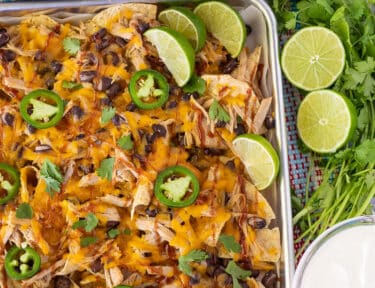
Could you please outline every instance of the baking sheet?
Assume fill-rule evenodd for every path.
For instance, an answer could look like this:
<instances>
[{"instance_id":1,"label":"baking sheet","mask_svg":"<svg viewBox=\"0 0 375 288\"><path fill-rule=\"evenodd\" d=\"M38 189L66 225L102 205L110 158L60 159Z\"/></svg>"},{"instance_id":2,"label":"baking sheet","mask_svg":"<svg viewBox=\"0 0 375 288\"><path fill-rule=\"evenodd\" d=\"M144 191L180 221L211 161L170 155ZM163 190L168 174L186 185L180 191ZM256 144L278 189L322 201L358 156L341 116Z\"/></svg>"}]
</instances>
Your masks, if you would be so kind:
<instances>
[{"instance_id":1,"label":"baking sheet","mask_svg":"<svg viewBox=\"0 0 375 288\"><path fill-rule=\"evenodd\" d=\"M284 288L291 287L291 281L294 271L294 258L290 198L288 164L283 97L282 96L281 74L279 66L278 49L278 39L275 18L269 6L262 0L234 0L228 2L238 10L246 23L253 29L247 40L246 45L251 51L260 44L263 48L261 62L264 66L261 84L261 89L265 97L274 97L273 108L276 121L276 129L269 136L274 145L279 152L281 166L279 176L271 188L263 192L275 211L277 218L274 224L280 227L282 240L282 256L279 269L280 277L279 287ZM98 1L79 1L4 3L0 4L0 24L7 25L15 24L21 21L25 15L32 13L50 15L59 22L71 22L75 23L91 18L94 13L112 4L128 2L159 3L161 1L140 1L100 0ZM173 1L179 3L183 1Z\"/></svg>"}]
</instances>

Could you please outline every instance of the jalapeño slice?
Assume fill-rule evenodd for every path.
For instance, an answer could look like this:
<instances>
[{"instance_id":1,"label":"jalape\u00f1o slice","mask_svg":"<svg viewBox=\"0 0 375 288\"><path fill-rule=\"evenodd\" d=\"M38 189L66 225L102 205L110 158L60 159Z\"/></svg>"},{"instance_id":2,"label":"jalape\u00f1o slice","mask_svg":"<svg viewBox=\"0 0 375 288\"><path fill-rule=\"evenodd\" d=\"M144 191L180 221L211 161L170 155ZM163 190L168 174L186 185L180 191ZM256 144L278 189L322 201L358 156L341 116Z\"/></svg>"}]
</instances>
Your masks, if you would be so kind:
<instances>
[{"instance_id":1,"label":"jalape\u00f1o slice","mask_svg":"<svg viewBox=\"0 0 375 288\"><path fill-rule=\"evenodd\" d=\"M55 93L55 92L43 89L37 89L24 96L20 104L20 113L24 120L34 127L39 129L43 129L51 127L56 125L60 121L63 116L64 109L64 105L63 101L58 94Z\"/></svg>"},{"instance_id":2,"label":"jalape\u00f1o slice","mask_svg":"<svg viewBox=\"0 0 375 288\"><path fill-rule=\"evenodd\" d=\"M194 173L187 168L182 166L172 166L167 168L159 173L156 180L154 189L154 193L157 199L163 204L169 207L174 207L179 208L188 206L192 205L195 201L199 193L200 189L199 182L197 178Z\"/></svg>"},{"instance_id":3,"label":"jalape\u00f1o slice","mask_svg":"<svg viewBox=\"0 0 375 288\"><path fill-rule=\"evenodd\" d=\"M8 252L5 257L5 271L9 277L15 280L20 280L27 279L31 277L37 273L40 269L41 259L38 253L34 249L30 247L22 248L15 246L13 246Z\"/></svg>"},{"instance_id":4,"label":"jalape\u00f1o slice","mask_svg":"<svg viewBox=\"0 0 375 288\"><path fill-rule=\"evenodd\" d=\"M18 192L20 187L20 176L18 171L13 167L5 163L0 163L0 191L5 189L6 193L6 194L3 198L1 194L0 195L0 204L5 204L14 198Z\"/></svg>"},{"instance_id":5,"label":"jalape\u00f1o slice","mask_svg":"<svg viewBox=\"0 0 375 288\"><path fill-rule=\"evenodd\" d=\"M132 77L129 84L129 90L132 100L138 108L142 109L147 110L155 109L160 107L168 100L169 94L169 86L167 81L165 77L160 73L154 70L142 70L135 73Z\"/></svg>"}]
</instances>

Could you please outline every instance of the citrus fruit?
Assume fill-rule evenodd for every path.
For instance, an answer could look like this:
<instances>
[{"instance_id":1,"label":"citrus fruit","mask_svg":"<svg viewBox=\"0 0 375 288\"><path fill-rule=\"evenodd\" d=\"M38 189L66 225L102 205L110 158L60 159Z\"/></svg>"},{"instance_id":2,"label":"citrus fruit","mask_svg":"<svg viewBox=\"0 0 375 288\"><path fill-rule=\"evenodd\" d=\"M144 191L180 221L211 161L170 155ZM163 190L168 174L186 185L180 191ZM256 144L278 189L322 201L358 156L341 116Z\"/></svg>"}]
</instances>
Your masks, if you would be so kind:
<instances>
[{"instance_id":1,"label":"citrus fruit","mask_svg":"<svg viewBox=\"0 0 375 288\"><path fill-rule=\"evenodd\" d=\"M286 44L282 52L281 60L282 68L286 77L295 86L306 91L310 91L330 87L342 72L345 64L345 50L341 41L337 35L329 29L321 27L310 27L299 30L295 35L294 34Z\"/></svg>"},{"instance_id":2,"label":"citrus fruit","mask_svg":"<svg viewBox=\"0 0 375 288\"><path fill-rule=\"evenodd\" d=\"M160 22L161 22L170 28L179 32L187 38L191 43L195 51L199 51L204 46L206 38L206 29L204 24L202 20L190 10L184 7L175 7L164 10L160 13L158 18Z\"/></svg>"},{"instance_id":3,"label":"citrus fruit","mask_svg":"<svg viewBox=\"0 0 375 288\"><path fill-rule=\"evenodd\" d=\"M210 32L227 50L233 58L237 57L240 53L244 45L246 37L246 28L242 18L241 17L238 12L228 5L224 3L216 1L210 1L199 4L194 10L194 13L198 15L202 19L206 26L208 32Z\"/></svg>"},{"instance_id":4,"label":"citrus fruit","mask_svg":"<svg viewBox=\"0 0 375 288\"><path fill-rule=\"evenodd\" d=\"M259 190L263 190L272 184L278 173L279 169L279 158L276 152L270 143L262 136L254 134L242 134L234 139L232 143L233 145L235 154L240 158L246 169L253 183Z\"/></svg>"},{"instance_id":5,"label":"citrus fruit","mask_svg":"<svg viewBox=\"0 0 375 288\"><path fill-rule=\"evenodd\" d=\"M356 126L357 120L355 108L348 98L331 90L319 90L311 92L304 98L299 107L297 115L297 127L299 135L304 144L312 150L319 153L332 153L344 145L351 138Z\"/></svg>"},{"instance_id":6,"label":"citrus fruit","mask_svg":"<svg viewBox=\"0 0 375 288\"><path fill-rule=\"evenodd\" d=\"M194 71L195 59L195 53L190 43L182 34L167 27L158 27L147 30L144 35L156 48L161 59L171 73L176 82L180 87L184 85L188 82Z\"/></svg>"}]
</instances>

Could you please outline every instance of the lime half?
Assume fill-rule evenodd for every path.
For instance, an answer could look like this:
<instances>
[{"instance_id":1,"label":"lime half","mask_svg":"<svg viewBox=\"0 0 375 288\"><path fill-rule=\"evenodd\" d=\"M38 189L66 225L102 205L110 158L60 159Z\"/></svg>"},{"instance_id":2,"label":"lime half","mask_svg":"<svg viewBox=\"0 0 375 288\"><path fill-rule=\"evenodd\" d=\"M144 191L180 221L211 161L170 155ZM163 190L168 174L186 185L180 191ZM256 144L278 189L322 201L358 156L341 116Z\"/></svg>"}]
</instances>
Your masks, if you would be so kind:
<instances>
[{"instance_id":1,"label":"lime half","mask_svg":"<svg viewBox=\"0 0 375 288\"><path fill-rule=\"evenodd\" d=\"M192 75L194 70L195 58L194 50L188 40L180 33L166 27L158 27L147 30L144 35L157 49L159 56L173 76L176 82L180 87L185 85L189 80Z\"/></svg>"},{"instance_id":2,"label":"lime half","mask_svg":"<svg viewBox=\"0 0 375 288\"><path fill-rule=\"evenodd\" d=\"M302 141L312 150L319 153L333 153L347 142L355 131L357 120L355 107L348 98L331 90L321 90L311 92L304 98L300 105L297 116L297 127L299 135Z\"/></svg>"},{"instance_id":3,"label":"lime half","mask_svg":"<svg viewBox=\"0 0 375 288\"><path fill-rule=\"evenodd\" d=\"M337 35L329 29L321 27L309 27L301 30L294 35L286 44L283 50L281 60L282 68L285 75L292 84L299 88L309 91L330 87L342 72L345 64L345 50L341 41Z\"/></svg>"},{"instance_id":4,"label":"lime half","mask_svg":"<svg viewBox=\"0 0 375 288\"><path fill-rule=\"evenodd\" d=\"M191 43L195 51L199 51L204 46L206 38L206 29L204 24L202 20L190 10L184 7L172 7L174 8L167 9L163 11L159 14L159 21L166 25L170 28L175 30L179 32L187 38Z\"/></svg>"},{"instance_id":5,"label":"lime half","mask_svg":"<svg viewBox=\"0 0 375 288\"><path fill-rule=\"evenodd\" d=\"M279 169L279 158L276 152L270 143L262 136L253 134L243 134L233 140L234 152L240 158L246 169L253 183L259 190L263 190L272 184L278 173Z\"/></svg>"},{"instance_id":6,"label":"lime half","mask_svg":"<svg viewBox=\"0 0 375 288\"><path fill-rule=\"evenodd\" d=\"M195 9L194 12L202 19L205 24L207 29L214 37L218 39L231 55L233 57L237 57L240 53L244 45L246 37L246 29L243 21L238 12L226 4L216 1L210 1L199 4Z\"/></svg>"}]
</instances>

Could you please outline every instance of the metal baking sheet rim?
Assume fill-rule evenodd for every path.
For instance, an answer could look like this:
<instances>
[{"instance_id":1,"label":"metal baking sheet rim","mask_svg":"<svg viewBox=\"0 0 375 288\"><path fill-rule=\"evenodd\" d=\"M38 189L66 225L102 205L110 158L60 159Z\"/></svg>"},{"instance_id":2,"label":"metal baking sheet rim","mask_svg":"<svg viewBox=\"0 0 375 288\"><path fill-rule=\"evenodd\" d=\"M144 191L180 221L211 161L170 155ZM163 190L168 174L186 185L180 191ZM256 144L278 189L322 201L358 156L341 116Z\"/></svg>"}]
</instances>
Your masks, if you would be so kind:
<instances>
[{"instance_id":1,"label":"metal baking sheet rim","mask_svg":"<svg viewBox=\"0 0 375 288\"><path fill-rule=\"evenodd\" d=\"M273 208L282 220L278 219L281 230L282 250L282 256L280 266L281 283L281 288L290 288L295 269L294 264L294 253L293 238L292 217L290 196L289 173L287 149L287 136L286 131L282 84L282 80L279 62L279 44L276 20L272 10L264 0L244 0L240 2L247 5L253 5L261 11L264 16L268 31L269 59L273 91L275 116L276 120L276 142L279 148L280 162L280 171L277 188L277 206ZM24 11L63 8L78 8L90 6L110 5L128 2L140 2L157 4L165 1L146 0L134 1L112 0L98 0L96 1L71 1L49 2L34 2L0 3L0 15L11 15L16 12L18 17ZM188 1L173 1L176 3L183 3Z\"/></svg>"}]
</instances>

